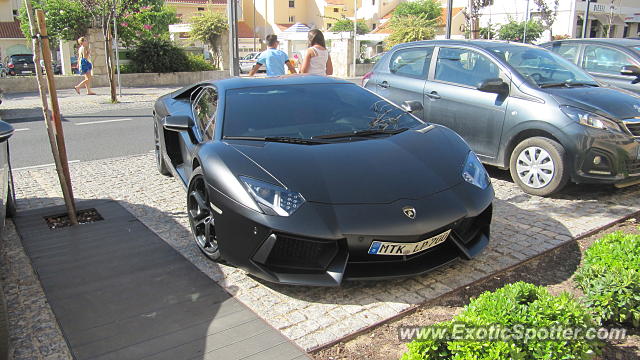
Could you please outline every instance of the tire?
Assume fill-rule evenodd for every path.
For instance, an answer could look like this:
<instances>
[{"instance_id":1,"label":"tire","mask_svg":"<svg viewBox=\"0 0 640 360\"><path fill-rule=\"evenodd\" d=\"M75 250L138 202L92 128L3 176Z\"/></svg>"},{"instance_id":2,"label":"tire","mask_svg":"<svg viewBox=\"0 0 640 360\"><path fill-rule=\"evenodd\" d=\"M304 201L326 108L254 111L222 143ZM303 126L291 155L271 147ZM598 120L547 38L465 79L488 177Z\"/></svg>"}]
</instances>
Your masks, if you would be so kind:
<instances>
[{"instance_id":1,"label":"tire","mask_svg":"<svg viewBox=\"0 0 640 360\"><path fill-rule=\"evenodd\" d=\"M165 151L160 140L159 135L159 131L158 126L156 121L154 119L154 143L155 157L157 169L160 174L166 176L172 176L172 175L164 159L164 155Z\"/></svg>"},{"instance_id":2,"label":"tire","mask_svg":"<svg viewBox=\"0 0 640 360\"><path fill-rule=\"evenodd\" d=\"M194 240L197 246L208 259L219 262L223 261L218 245L218 242L215 233L215 224L214 213L209 206L210 200L208 194L206 182L200 167L193 172L188 188L187 195L187 213Z\"/></svg>"},{"instance_id":3,"label":"tire","mask_svg":"<svg viewBox=\"0 0 640 360\"><path fill-rule=\"evenodd\" d=\"M6 216L11 218L15 217L16 213L17 213L16 204L15 192L13 178L10 164L9 163L8 180L8 190L7 197L6 212Z\"/></svg>"},{"instance_id":4,"label":"tire","mask_svg":"<svg viewBox=\"0 0 640 360\"><path fill-rule=\"evenodd\" d=\"M567 183L569 179L569 175L567 168L566 154L562 145L555 141L544 137L533 137L524 140L517 145L511 154L510 163L510 170L511 176L515 183L525 192L532 195L543 196L548 196L557 192L563 188Z\"/></svg>"}]
</instances>

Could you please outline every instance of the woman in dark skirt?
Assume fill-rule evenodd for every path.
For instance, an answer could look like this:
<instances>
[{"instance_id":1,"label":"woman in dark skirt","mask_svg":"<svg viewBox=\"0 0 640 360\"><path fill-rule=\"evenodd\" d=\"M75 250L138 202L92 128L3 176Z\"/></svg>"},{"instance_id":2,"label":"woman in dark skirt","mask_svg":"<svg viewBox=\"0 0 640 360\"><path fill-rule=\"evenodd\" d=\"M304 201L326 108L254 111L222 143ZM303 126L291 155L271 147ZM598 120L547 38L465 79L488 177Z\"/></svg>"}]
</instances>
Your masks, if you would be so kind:
<instances>
[{"instance_id":1,"label":"woman in dark skirt","mask_svg":"<svg viewBox=\"0 0 640 360\"><path fill-rule=\"evenodd\" d=\"M78 57L80 74L84 76L84 80L74 87L76 91L80 95L80 89L82 86L86 87L88 95L95 95L97 94L91 91L92 65L90 61L90 52L88 40L84 37L77 39L80 46L78 53Z\"/></svg>"}]
</instances>

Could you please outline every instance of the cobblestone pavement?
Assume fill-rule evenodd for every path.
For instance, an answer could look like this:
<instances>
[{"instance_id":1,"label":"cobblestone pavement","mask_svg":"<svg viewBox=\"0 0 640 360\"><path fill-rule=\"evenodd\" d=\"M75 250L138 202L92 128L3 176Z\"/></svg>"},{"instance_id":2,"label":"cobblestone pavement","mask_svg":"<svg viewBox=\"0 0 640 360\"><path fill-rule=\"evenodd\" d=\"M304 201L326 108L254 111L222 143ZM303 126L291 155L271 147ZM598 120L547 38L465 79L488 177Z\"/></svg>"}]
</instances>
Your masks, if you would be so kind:
<instances>
[{"instance_id":1,"label":"cobblestone pavement","mask_svg":"<svg viewBox=\"0 0 640 360\"><path fill-rule=\"evenodd\" d=\"M58 90L58 94L60 109L62 116L66 115L88 113L94 113L108 110L112 111L123 109L145 107L152 108L153 104L158 97L179 88L180 87L122 87L122 95L119 99L119 103L113 105L110 101L110 90L107 86L93 89L97 96L77 95L73 89ZM0 109L0 118L6 121L8 120L41 117L42 115L41 102L38 93L5 94Z\"/></svg>"},{"instance_id":2,"label":"cobblestone pavement","mask_svg":"<svg viewBox=\"0 0 640 360\"><path fill-rule=\"evenodd\" d=\"M426 275L402 280L371 282L349 282L339 288L296 287L267 284L247 276L242 271L206 260L192 242L185 210L185 193L178 180L157 175L153 154L71 164L76 199L110 198L118 201L199 268L287 336L306 349L311 349L393 316L406 309L517 263L640 209L640 186L619 190L606 186L570 186L562 195L555 198L541 198L524 194L499 171L491 171L496 192L491 242L485 251L473 261L460 261ZM33 347L15 354L20 358L23 354L37 354L44 359L47 349L53 349L55 356L68 356L44 299L39 284L35 281L11 225L6 235L10 241L2 253L5 292L10 297L11 337L13 343ZM54 168L41 168L16 171L14 175L20 210L62 204ZM21 309L31 305L29 312Z\"/></svg>"}]
</instances>

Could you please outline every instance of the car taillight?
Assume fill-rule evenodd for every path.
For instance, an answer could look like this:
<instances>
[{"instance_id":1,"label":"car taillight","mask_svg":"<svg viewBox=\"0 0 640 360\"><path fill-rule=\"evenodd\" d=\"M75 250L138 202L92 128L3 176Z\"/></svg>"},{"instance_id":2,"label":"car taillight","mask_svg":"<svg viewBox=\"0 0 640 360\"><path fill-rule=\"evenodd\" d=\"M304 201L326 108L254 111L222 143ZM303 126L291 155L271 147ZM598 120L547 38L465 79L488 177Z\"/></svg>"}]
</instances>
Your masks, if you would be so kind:
<instances>
[{"instance_id":1,"label":"car taillight","mask_svg":"<svg viewBox=\"0 0 640 360\"><path fill-rule=\"evenodd\" d=\"M8 68L14 68L14 64L10 64L12 63L8 64Z\"/></svg>"},{"instance_id":2,"label":"car taillight","mask_svg":"<svg viewBox=\"0 0 640 360\"><path fill-rule=\"evenodd\" d=\"M362 87L365 87L367 83L370 79L372 77L373 73L374 72L370 71L363 76L362 81Z\"/></svg>"}]
</instances>

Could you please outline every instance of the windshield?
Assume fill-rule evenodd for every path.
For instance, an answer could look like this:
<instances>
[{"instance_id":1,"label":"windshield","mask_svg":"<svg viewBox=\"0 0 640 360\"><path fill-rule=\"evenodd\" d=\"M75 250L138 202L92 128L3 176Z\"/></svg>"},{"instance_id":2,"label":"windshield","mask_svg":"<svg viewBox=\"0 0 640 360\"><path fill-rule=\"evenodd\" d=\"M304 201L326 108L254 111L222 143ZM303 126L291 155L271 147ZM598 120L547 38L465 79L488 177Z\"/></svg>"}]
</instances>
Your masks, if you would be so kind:
<instances>
[{"instance_id":1,"label":"windshield","mask_svg":"<svg viewBox=\"0 0 640 360\"><path fill-rule=\"evenodd\" d=\"M12 58L13 62L23 62L32 63L34 62L33 57L32 55L13 55Z\"/></svg>"},{"instance_id":2,"label":"windshield","mask_svg":"<svg viewBox=\"0 0 640 360\"><path fill-rule=\"evenodd\" d=\"M525 46L504 45L487 49L503 60L524 77L527 81L533 85L542 86L556 84L585 84L597 86L597 82L586 73L586 72L564 58L544 49Z\"/></svg>"},{"instance_id":3,"label":"windshield","mask_svg":"<svg viewBox=\"0 0 640 360\"><path fill-rule=\"evenodd\" d=\"M311 139L315 137L368 130L395 130L415 127L423 123L402 110L355 84L304 84L234 89L226 91L225 121L223 131L223 137L289 137L305 139Z\"/></svg>"}]
</instances>

